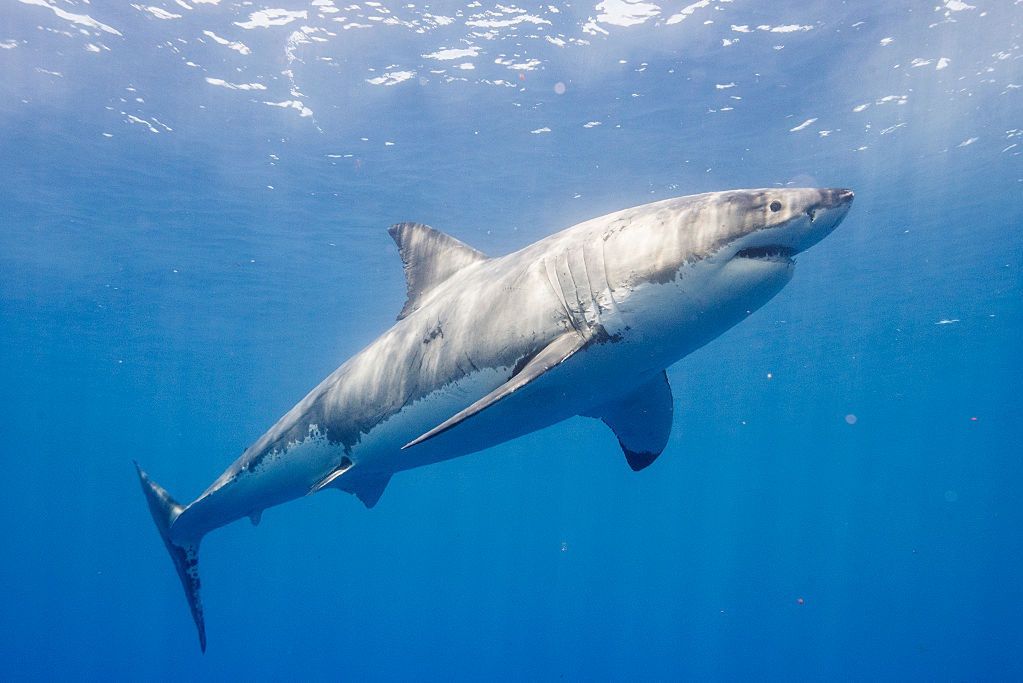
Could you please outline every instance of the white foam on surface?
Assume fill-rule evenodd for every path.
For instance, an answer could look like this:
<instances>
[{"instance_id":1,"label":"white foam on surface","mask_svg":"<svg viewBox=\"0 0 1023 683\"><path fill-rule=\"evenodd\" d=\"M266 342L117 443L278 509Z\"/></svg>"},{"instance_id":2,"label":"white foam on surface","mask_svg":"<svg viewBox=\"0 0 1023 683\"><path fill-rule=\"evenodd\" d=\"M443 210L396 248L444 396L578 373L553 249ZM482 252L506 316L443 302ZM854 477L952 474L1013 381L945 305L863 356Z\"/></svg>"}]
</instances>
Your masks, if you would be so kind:
<instances>
[{"instance_id":1,"label":"white foam on surface","mask_svg":"<svg viewBox=\"0 0 1023 683\"><path fill-rule=\"evenodd\" d=\"M267 9L251 13L247 22L234 22L235 25L244 29L267 28L275 26L281 26L289 24L299 19L307 19L308 13L306 10L293 11L284 9Z\"/></svg>"},{"instance_id":2,"label":"white foam on surface","mask_svg":"<svg viewBox=\"0 0 1023 683\"><path fill-rule=\"evenodd\" d=\"M267 90L266 86L258 82L252 83L234 83L228 82L222 79L210 77L205 77L206 82L212 85L218 86L233 90L241 90L245 91L252 90Z\"/></svg>"},{"instance_id":3,"label":"white foam on surface","mask_svg":"<svg viewBox=\"0 0 1023 683\"><path fill-rule=\"evenodd\" d=\"M479 48L475 46L465 48L447 48L438 50L434 52L421 55L425 59L431 59L445 61L465 58L470 57L477 57L479 54Z\"/></svg>"},{"instance_id":4,"label":"white foam on surface","mask_svg":"<svg viewBox=\"0 0 1023 683\"><path fill-rule=\"evenodd\" d=\"M508 19L491 18L494 16L501 16L497 13L489 11L481 15L476 15L465 22L465 26L481 28L505 28L517 25L523 23L529 23L537 25L550 25L551 22L540 17L527 14L519 14Z\"/></svg>"},{"instance_id":5,"label":"white foam on surface","mask_svg":"<svg viewBox=\"0 0 1023 683\"><path fill-rule=\"evenodd\" d=\"M396 71L394 72L389 72L377 77L366 79L366 82L375 85L392 86L410 79L415 76L415 72L409 71Z\"/></svg>"},{"instance_id":6,"label":"white foam on surface","mask_svg":"<svg viewBox=\"0 0 1023 683\"><path fill-rule=\"evenodd\" d=\"M642 24L660 13L661 8L657 5L641 0L603 0L594 7L598 12L597 21L605 24L626 27Z\"/></svg>"},{"instance_id":7,"label":"white foam on surface","mask_svg":"<svg viewBox=\"0 0 1023 683\"><path fill-rule=\"evenodd\" d=\"M790 129L790 132L797 132L802 130L806 128L811 125L819 119L816 118L811 118L806 120L800 124Z\"/></svg>"},{"instance_id":8,"label":"white foam on surface","mask_svg":"<svg viewBox=\"0 0 1023 683\"><path fill-rule=\"evenodd\" d=\"M511 59L499 57L494 60L496 64L505 66L509 69L523 71L536 69L542 63L537 59L530 59L523 62L517 62Z\"/></svg>"},{"instance_id":9,"label":"white foam on surface","mask_svg":"<svg viewBox=\"0 0 1023 683\"><path fill-rule=\"evenodd\" d=\"M761 25L757 26L757 30L775 33L781 33L802 32L813 30L814 26L809 25L789 24L787 25L779 25L775 26L767 25Z\"/></svg>"},{"instance_id":10,"label":"white foam on surface","mask_svg":"<svg viewBox=\"0 0 1023 683\"><path fill-rule=\"evenodd\" d=\"M54 13L57 17L76 24L103 31L118 36L122 36L121 32L110 26L94 19L88 15L70 13L43 0L19 0L22 4L41 7L48 9Z\"/></svg>"},{"instance_id":11,"label":"white foam on surface","mask_svg":"<svg viewBox=\"0 0 1023 683\"><path fill-rule=\"evenodd\" d=\"M271 106L285 108L289 108L297 110L301 117L309 117L313 116L313 111L304 105L303 102L296 100L288 100L279 102L264 101L264 104Z\"/></svg>"},{"instance_id":12,"label":"white foam on surface","mask_svg":"<svg viewBox=\"0 0 1023 683\"><path fill-rule=\"evenodd\" d=\"M313 7L317 7L318 11L322 13L336 13L340 11L332 0L314 0L310 3Z\"/></svg>"},{"instance_id":13,"label":"white foam on surface","mask_svg":"<svg viewBox=\"0 0 1023 683\"><path fill-rule=\"evenodd\" d=\"M158 7L152 6L146 6L138 4L131 5L136 9L147 13L158 19L165 20L180 19L182 15L173 13Z\"/></svg>"},{"instance_id":14,"label":"white foam on surface","mask_svg":"<svg viewBox=\"0 0 1023 683\"><path fill-rule=\"evenodd\" d=\"M155 127L150 121L133 115L121 112L125 115L128 122L139 124L145 127L152 133L159 134L160 130Z\"/></svg>"},{"instance_id":15,"label":"white foam on surface","mask_svg":"<svg viewBox=\"0 0 1023 683\"><path fill-rule=\"evenodd\" d=\"M699 0L699 1L691 4L685 7L679 12L666 19L665 24L672 25L679 23L685 20L697 10L700 9L705 8L711 4L711 0Z\"/></svg>"},{"instance_id":16,"label":"white foam on surface","mask_svg":"<svg viewBox=\"0 0 1023 683\"><path fill-rule=\"evenodd\" d=\"M247 55L251 54L250 48L241 42L228 40L216 34L212 31L204 30L203 34L215 41L216 43L227 47L238 52L243 55Z\"/></svg>"}]
</instances>

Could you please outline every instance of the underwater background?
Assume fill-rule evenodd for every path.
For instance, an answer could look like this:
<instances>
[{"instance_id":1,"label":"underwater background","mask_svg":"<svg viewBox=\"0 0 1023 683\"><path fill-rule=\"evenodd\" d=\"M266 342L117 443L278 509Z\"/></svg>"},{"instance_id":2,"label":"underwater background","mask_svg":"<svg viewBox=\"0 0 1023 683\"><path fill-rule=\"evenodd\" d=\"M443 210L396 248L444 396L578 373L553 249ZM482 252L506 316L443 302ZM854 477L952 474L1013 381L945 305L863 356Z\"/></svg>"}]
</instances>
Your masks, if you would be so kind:
<instances>
[{"instance_id":1,"label":"underwater background","mask_svg":"<svg viewBox=\"0 0 1023 683\"><path fill-rule=\"evenodd\" d=\"M265 680L682 679L1023 680L1023 397L1023 61L1021 0L898 2L596 0L517 5L471 2L153 0L154 5L102 1L8 0L0 8L0 516L3 526L0 678L18 679ZM669 370L677 411L670 445L653 467L632 473L610 431L582 417L482 453L399 474L372 511L350 496L327 492L268 510L258 528L238 521L207 537L201 561L209 650L202 656L182 592L139 489L133 458L180 500L190 500L325 375L391 325L404 300L403 268L385 228L401 219L425 222L489 254L505 254L579 221L633 205L702 191L787 185L852 187L858 198L842 226L798 260L795 278L772 303Z\"/></svg>"}]
</instances>

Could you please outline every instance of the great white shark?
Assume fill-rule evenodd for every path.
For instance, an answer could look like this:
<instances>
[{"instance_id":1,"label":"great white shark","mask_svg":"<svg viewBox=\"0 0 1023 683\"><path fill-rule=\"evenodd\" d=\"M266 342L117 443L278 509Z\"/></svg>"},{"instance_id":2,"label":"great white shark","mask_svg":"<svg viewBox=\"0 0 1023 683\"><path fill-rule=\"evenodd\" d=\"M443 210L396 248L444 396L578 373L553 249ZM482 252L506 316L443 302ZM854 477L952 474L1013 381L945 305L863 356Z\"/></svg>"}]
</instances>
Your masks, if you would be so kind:
<instances>
[{"instance_id":1,"label":"great white shark","mask_svg":"<svg viewBox=\"0 0 1023 683\"><path fill-rule=\"evenodd\" d=\"M330 488L352 493L371 509L395 473L479 451L579 415L600 419L613 431L632 470L649 467L667 445L673 419L673 400L665 369L729 329L776 295L792 279L795 256L827 236L846 216L854 195L849 189L757 189L707 193L659 201L588 220L507 255L492 258L439 231L418 223L401 223L389 228L404 265L408 297L395 325L333 372L272 426L192 502L182 506L135 464L149 508L183 585L204 652L206 641L197 560L200 541L208 532L246 516L257 524L263 509Z\"/></svg>"}]
</instances>

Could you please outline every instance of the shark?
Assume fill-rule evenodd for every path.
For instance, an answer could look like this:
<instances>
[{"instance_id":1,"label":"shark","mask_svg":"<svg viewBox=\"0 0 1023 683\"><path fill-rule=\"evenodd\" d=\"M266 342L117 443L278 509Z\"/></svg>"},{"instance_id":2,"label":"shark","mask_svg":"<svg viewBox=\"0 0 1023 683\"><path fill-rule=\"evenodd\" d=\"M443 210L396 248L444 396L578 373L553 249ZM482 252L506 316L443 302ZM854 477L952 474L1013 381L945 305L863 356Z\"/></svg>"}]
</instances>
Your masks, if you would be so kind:
<instances>
[{"instance_id":1,"label":"shark","mask_svg":"<svg viewBox=\"0 0 1023 683\"><path fill-rule=\"evenodd\" d=\"M743 320L778 294L794 275L795 257L827 236L847 215L855 194L846 188L767 188L695 194L646 204L587 220L504 256L490 257L448 235L420 223L400 222L389 229L404 267L408 297L393 326L325 378L257 440L193 501L182 505L134 463L151 514L180 579L204 653L207 643L198 567L199 544L208 532L245 517L257 525L264 509L331 488L355 495L368 509L375 506L394 474L486 449L579 415L603 422L617 440L630 470L645 470L667 448L674 418L674 403L666 369Z\"/></svg>"}]
</instances>

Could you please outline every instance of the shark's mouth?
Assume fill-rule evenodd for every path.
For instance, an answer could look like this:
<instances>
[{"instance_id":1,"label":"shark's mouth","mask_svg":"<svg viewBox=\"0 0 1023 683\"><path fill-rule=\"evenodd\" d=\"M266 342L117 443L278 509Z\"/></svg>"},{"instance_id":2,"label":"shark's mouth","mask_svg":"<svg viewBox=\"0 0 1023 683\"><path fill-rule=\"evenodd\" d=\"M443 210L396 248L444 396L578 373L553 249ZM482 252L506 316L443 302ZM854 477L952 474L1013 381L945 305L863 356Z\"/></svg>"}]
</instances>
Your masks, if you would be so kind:
<instances>
[{"instance_id":1,"label":"shark's mouth","mask_svg":"<svg viewBox=\"0 0 1023 683\"><path fill-rule=\"evenodd\" d=\"M749 248L738 251L734 257L741 258L770 261L791 262L796 253L795 249L789 247L778 245L768 245L766 246Z\"/></svg>"}]
</instances>

